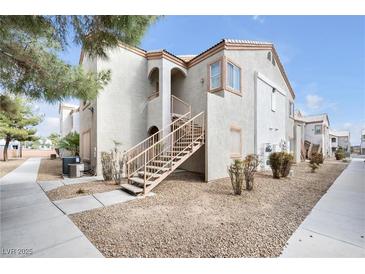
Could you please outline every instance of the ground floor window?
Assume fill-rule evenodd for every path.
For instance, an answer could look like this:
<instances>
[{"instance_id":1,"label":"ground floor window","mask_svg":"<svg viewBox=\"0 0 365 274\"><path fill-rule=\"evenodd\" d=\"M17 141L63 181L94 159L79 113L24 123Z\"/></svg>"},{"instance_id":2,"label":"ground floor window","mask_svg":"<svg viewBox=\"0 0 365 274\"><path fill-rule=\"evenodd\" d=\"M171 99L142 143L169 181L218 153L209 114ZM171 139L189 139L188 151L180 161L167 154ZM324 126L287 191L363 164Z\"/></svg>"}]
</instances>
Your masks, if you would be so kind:
<instances>
[{"instance_id":1,"label":"ground floor window","mask_svg":"<svg viewBox=\"0 0 365 274\"><path fill-rule=\"evenodd\" d=\"M82 134L82 156L83 160L89 160L90 162L91 150L91 144L90 129Z\"/></svg>"},{"instance_id":2,"label":"ground floor window","mask_svg":"<svg viewBox=\"0 0 365 274\"><path fill-rule=\"evenodd\" d=\"M231 126L230 131L230 154L231 158L241 158L242 156L242 143L241 128L240 128L236 126Z\"/></svg>"}]
</instances>

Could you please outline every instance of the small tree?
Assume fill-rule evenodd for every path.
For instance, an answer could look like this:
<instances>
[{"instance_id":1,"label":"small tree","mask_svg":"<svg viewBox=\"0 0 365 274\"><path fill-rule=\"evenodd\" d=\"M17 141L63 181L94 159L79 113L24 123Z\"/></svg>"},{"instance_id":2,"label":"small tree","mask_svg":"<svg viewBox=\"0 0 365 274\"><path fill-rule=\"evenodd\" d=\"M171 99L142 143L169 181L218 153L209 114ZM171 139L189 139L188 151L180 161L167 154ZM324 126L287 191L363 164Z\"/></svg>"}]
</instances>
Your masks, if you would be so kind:
<instances>
[{"instance_id":1,"label":"small tree","mask_svg":"<svg viewBox=\"0 0 365 274\"><path fill-rule=\"evenodd\" d=\"M0 97L0 102L1 107L0 112L0 138L5 138L5 144L3 152L3 157L4 161L8 161L8 148L11 141L16 140L20 142L29 141L34 141L38 139L36 135L36 130L34 127L40 123L42 119L42 117L33 113L33 111L31 107L23 98L12 96L3 93Z\"/></svg>"},{"instance_id":2,"label":"small tree","mask_svg":"<svg viewBox=\"0 0 365 274\"><path fill-rule=\"evenodd\" d=\"M59 143L59 148L64 149L71 152L73 154L71 155L78 156L79 154L79 134L76 132L71 132L61 139Z\"/></svg>"},{"instance_id":3,"label":"small tree","mask_svg":"<svg viewBox=\"0 0 365 274\"><path fill-rule=\"evenodd\" d=\"M282 164L282 157L280 153L278 152L274 152L270 154L269 159L270 166L272 170L273 174L273 178L278 179L280 179L280 172Z\"/></svg>"},{"instance_id":4,"label":"small tree","mask_svg":"<svg viewBox=\"0 0 365 274\"><path fill-rule=\"evenodd\" d=\"M247 190L251 190L253 189L254 177L260 162L257 155L253 154L251 154L246 156L243 162L244 172L245 177L246 187Z\"/></svg>"},{"instance_id":5,"label":"small tree","mask_svg":"<svg viewBox=\"0 0 365 274\"><path fill-rule=\"evenodd\" d=\"M230 177L232 186L234 191L234 194L239 195L241 195L243 182L244 176L244 168L242 160L236 159L228 168L228 172Z\"/></svg>"},{"instance_id":6,"label":"small tree","mask_svg":"<svg viewBox=\"0 0 365 274\"><path fill-rule=\"evenodd\" d=\"M52 145L53 148L57 148L59 147L60 139L61 139L60 134L55 133L51 133L48 138L51 141Z\"/></svg>"}]
</instances>

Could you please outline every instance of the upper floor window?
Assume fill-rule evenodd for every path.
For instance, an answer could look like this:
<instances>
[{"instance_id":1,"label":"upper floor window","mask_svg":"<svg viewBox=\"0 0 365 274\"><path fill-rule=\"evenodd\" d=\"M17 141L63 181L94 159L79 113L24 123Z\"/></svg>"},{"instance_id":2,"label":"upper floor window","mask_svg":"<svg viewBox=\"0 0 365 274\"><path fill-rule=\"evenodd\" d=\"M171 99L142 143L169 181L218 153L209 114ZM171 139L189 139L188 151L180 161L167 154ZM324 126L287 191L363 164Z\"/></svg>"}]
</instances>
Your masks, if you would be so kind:
<instances>
[{"instance_id":1,"label":"upper floor window","mask_svg":"<svg viewBox=\"0 0 365 274\"><path fill-rule=\"evenodd\" d=\"M322 132L322 125L315 125L315 134L321 134Z\"/></svg>"},{"instance_id":2,"label":"upper floor window","mask_svg":"<svg viewBox=\"0 0 365 274\"><path fill-rule=\"evenodd\" d=\"M209 66L210 83L209 90L212 90L220 88L222 86L222 82L221 61L217 61Z\"/></svg>"},{"instance_id":3,"label":"upper floor window","mask_svg":"<svg viewBox=\"0 0 365 274\"><path fill-rule=\"evenodd\" d=\"M270 62L272 59L272 55L270 50L267 54L267 58Z\"/></svg>"},{"instance_id":4,"label":"upper floor window","mask_svg":"<svg viewBox=\"0 0 365 274\"><path fill-rule=\"evenodd\" d=\"M291 101L289 101L289 115L290 117L294 117L294 103Z\"/></svg>"},{"instance_id":5,"label":"upper floor window","mask_svg":"<svg viewBox=\"0 0 365 274\"><path fill-rule=\"evenodd\" d=\"M230 62L227 62L227 86L235 91L240 92L241 92L241 68L235 65Z\"/></svg>"},{"instance_id":6,"label":"upper floor window","mask_svg":"<svg viewBox=\"0 0 365 274\"><path fill-rule=\"evenodd\" d=\"M271 110L275 112L276 110L276 100L277 92L275 88L272 88L271 101Z\"/></svg>"},{"instance_id":7,"label":"upper floor window","mask_svg":"<svg viewBox=\"0 0 365 274\"><path fill-rule=\"evenodd\" d=\"M332 139L332 143L335 143L336 142L336 138L334 136Z\"/></svg>"},{"instance_id":8,"label":"upper floor window","mask_svg":"<svg viewBox=\"0 0 365 274\"><path fill-rule=\"evenodd\" d=\"M362 135L362 140L365 141L365 135Z\"/></svg>"}]
</instances>

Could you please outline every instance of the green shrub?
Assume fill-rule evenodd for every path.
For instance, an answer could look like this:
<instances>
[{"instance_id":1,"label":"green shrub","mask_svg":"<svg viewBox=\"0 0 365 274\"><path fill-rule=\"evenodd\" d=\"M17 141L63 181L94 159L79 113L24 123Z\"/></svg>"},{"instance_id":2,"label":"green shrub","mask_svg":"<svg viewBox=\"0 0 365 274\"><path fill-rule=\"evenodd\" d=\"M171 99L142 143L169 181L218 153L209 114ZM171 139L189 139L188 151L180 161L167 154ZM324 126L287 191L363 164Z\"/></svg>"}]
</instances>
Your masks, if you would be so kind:
<instances>
[{"instance_id":1,"label":"green shrub","mask_svg":"<svg viewBox=\"0 0 365 274\"><path fill-rule=\"evenodd\" d=\"M280 152L281 159L281 163L280 172L281 177L286 177L289 175L294 158L292 154L285 152Z\"/></svg>"},{"instance_id":2,"label":"green shrub","mask_svg":"<svg viewBox=\"0 0 365 274\"><path fill-rule=\"evenodd\" d=\"M234 160L234 162L228 167L228 171L231 181L232 186L233 188L234 194L239 195L241 195L243 182L244 178L244 165L242 160Z\"/></svg>"},{"instance_id":3,"label":"green shrub","mask_svg":"<svg viewBox=\"0 0 365 274\"><path fill-rule=\"evenodd\" d=\"M273 178L278 179L280 179L280 174L282 163L282 156L280 152L274 152L270 154L269 159L269 163L273 173Z\"/></svg>"},{"instance_id":4,"label":"green shrub","mask_svg":"<svg viewBox=\"0 0 365 274\"><path fill-rule=\"evenodd\" d=\"M346 155L344 150L340 147L336 150L335 155L336 160L341 160L347 157L346 156Z\"/></svg>"},{"instance_id":5,"label":"green shrub","mask_svg":"<svg viewBox=\"0 0 365 274\"><path fill-rule=\"evenodd\" d=\"M244 173L246 185L246 190L253 190L254 176L257 170L257 168L260 162L257 155L253 154L250 154L246 156L243 162Z\"/></svg>"}]
</instances>

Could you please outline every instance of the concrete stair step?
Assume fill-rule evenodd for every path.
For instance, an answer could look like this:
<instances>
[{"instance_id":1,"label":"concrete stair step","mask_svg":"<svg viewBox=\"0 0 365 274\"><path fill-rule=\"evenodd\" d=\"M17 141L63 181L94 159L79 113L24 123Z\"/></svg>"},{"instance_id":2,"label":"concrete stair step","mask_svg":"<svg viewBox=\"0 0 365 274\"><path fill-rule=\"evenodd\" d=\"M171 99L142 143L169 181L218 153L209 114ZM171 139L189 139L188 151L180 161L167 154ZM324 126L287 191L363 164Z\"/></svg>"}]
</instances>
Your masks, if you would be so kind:
<instances>
[{"instance_id":1,"label":"concrete stair step","mask_svg":"<svg viewBox=\"0 0 365 274\"><path fill-rule=\"evenodd\" d=\"M144 179L143 179L139 177L134 177L130 178L130 182L131 180L135 186L136 185L139 187L143 188L144 186ZM148 186L152 183L150 181L146 181L146 186Z\"/></svg>"},{"instance_id":2,"label":"concrete stair step","mask_svg":"<svg viewBox=\"0 0 365 274\"><path fill-rule=\"evenodd\" d=\"M147 172L146 170L146 177L149 177L156 178L160 177L160 174L153 173L151 172ZM138 171L138 175L142 178L143 178L145 173L144 171L140 171L139 173Z\"/></svg>"},{"instance_id":3,"label":"concrete stair step","mask_svg":"<svg viewBox=\"0 0 365 274\"><path fill-rule=\"evenodd\" d=\"M160 166L163 166L169 163L169 161L157 160L152 161L153 164L156 164Z\"/></svg>"},{"instance_id":4,"label":"concrete stair step","mask_svg":"<svg viewBox=\"0 0 365 274\"><path fill-rule=\"evenodd\" d=\"M121 186L122 190L124 190L129 193L136 195L137 195L143 192L143 188L141 188L131 184L122 184Z\"/></svg>"},{"instance_id":5,"label":"concrete stair step","mask_svg":"<svg viewBox=\"0 0 365 274\"><path fill-rule=\"evenodd\" d=\"M156 166L150 165L146 166L146 169L153 170L159 170L163 172L169 171L169 168Z\"/></svg>"}]
</instances>

